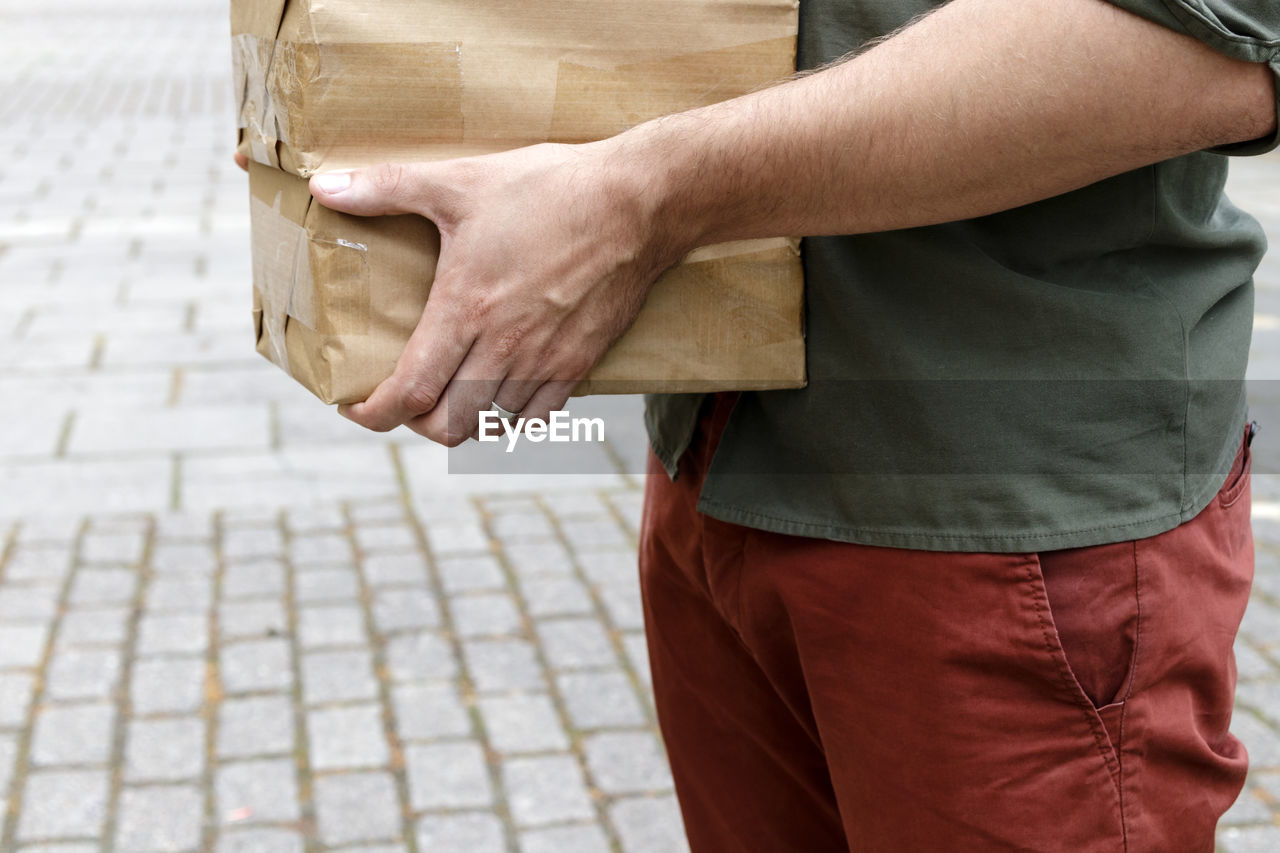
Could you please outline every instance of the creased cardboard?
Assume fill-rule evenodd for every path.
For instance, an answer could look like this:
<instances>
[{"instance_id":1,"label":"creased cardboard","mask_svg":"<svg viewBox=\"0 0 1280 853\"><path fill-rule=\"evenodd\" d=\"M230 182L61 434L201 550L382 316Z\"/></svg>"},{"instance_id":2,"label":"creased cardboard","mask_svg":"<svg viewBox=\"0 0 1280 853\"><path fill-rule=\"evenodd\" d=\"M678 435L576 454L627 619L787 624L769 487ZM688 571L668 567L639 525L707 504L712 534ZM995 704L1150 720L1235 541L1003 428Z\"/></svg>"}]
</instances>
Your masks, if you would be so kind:
<instances>
[{"instance_id":1,"label":"creased cardboard","mask_svg":"<svg viewBox=\"0 0 1280 853\"><path fill-rule=\"evenodd\" d=\"M433 225L417 217L357 218L330 211L311 200L304 177L328 169L486 153L545 141L580 142L604 138L650 118L734 97L785 76L793 70L796 23L795 0L372 0L231 0L232 48L242 152L250 156L257 349L329 403L359 401L389 375L425 304L440 242ZM780 239L702 248L657 282L638 319L575 393L619 393L774 388L803 386L802 277L795 241Z\"/></svg>"}]
</instances>

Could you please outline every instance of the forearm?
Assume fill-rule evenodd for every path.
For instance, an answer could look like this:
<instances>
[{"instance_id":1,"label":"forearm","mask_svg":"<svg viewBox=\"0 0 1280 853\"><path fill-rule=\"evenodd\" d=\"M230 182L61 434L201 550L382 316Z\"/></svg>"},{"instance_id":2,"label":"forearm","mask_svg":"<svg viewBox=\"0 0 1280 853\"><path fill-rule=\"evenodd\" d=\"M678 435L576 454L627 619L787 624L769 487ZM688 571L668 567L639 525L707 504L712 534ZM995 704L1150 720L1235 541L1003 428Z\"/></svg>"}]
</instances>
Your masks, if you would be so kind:
<instances>
[{"instance_id":1,"label":"forearm","mask_svg":"<svg viewBox=\"0 0 1280 853\"><path fill-rule=\"evenodd\" d=\"M1197 42L1096 0L956 0L847 63L732 101L648 123L604 143L606 154L671 238L686 247L761 236L843 234L911 227L984 215L1069 191L1118 173L1208 147L1261 137L1276 125L1274 84L1267 67L1228 59Z\"/></svg>"}]
</instances>

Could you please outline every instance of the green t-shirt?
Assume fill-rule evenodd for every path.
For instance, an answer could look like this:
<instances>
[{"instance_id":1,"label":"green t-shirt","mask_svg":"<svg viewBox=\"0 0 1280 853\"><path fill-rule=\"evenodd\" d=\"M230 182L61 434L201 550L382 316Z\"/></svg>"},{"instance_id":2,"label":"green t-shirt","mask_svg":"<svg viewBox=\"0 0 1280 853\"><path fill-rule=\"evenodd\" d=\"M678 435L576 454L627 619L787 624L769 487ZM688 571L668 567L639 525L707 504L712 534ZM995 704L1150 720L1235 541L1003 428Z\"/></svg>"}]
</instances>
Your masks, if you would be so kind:
<instances>
[{"instance_id":1,"label":"green t-shirt","mask_svg":"<svg viewBox=\"0 0 1280 853\"><path fill-rule=\"evenodd\" d=\"M1243 381L1252 328L1253 274L1266 248L1261 226L1223 197L1228 159L1219 153L1202 152L1136 170L1060 196L990 216L934 226L867 235L808 238L803 243L809 385L804 390L743 393L730 418L700 495L699 510L719 519L778 532L878 545L932 550L1031 551L1083 546L1155 535L1197 515L1224 481L1241 439L1246 407ZM1273 0L1111 0L1118 5L1243 60L1268 63L1280 75L1280 9ZM938 4L924 0L801 0L800 68L823 64L899 27ZM645 418L654 451L672 476L694 428L700 395L648 397ZM1235 147L1230 153L1259 153L1277 145L1275 138Z\"/></svg>"}]
</instances>

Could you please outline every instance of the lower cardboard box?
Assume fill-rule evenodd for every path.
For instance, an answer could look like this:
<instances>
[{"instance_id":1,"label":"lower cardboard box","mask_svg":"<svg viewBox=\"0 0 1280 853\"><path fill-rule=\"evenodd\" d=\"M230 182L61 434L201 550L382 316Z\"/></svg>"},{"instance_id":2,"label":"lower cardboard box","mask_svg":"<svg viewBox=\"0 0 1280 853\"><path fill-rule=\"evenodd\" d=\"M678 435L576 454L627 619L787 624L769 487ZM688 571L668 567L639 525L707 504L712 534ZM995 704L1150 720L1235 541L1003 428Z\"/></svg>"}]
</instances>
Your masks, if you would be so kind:
<instances>
[{"instance_id":1,"label":"lower cardboard box","mask_svg":"<svg viewBox=\"0 0 1280 853\"><path fill-rule=\"evenodd\" d=\"M305 179L252 162L250 174L256 349L328 404L363 401L381 381L390 375L424 308L439 251L439 234L430 222L418 216L356 217L329 210L312 199ZM779 238L715 245L695 251L656 282L635 322L575 389L575 395L607 393L669 393L796 388L805 385L803 322L803 274L795 241Z\"/></svg>"}]
</instances>

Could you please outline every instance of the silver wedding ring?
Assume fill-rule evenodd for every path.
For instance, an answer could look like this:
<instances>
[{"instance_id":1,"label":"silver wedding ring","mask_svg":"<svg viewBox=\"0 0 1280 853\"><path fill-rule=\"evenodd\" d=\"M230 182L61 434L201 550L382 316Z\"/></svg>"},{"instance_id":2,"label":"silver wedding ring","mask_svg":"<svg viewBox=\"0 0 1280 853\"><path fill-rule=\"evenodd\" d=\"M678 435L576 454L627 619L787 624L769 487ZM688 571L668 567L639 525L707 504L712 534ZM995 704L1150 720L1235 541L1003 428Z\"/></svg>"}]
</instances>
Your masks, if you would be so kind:
<instances>
[{"instance_id":1,"label":"silver wedding ring","mask_svg":"<svg viewBox=\"0 0 1280 853\"><path fill-rule=\"evenodd\" d=\"M502 420L509 421L515 421L519 416L519 412L513 412L505 409L495 402L491 402L490 406L490 410L496 412Z\"/></svg>"}]
</instances>

